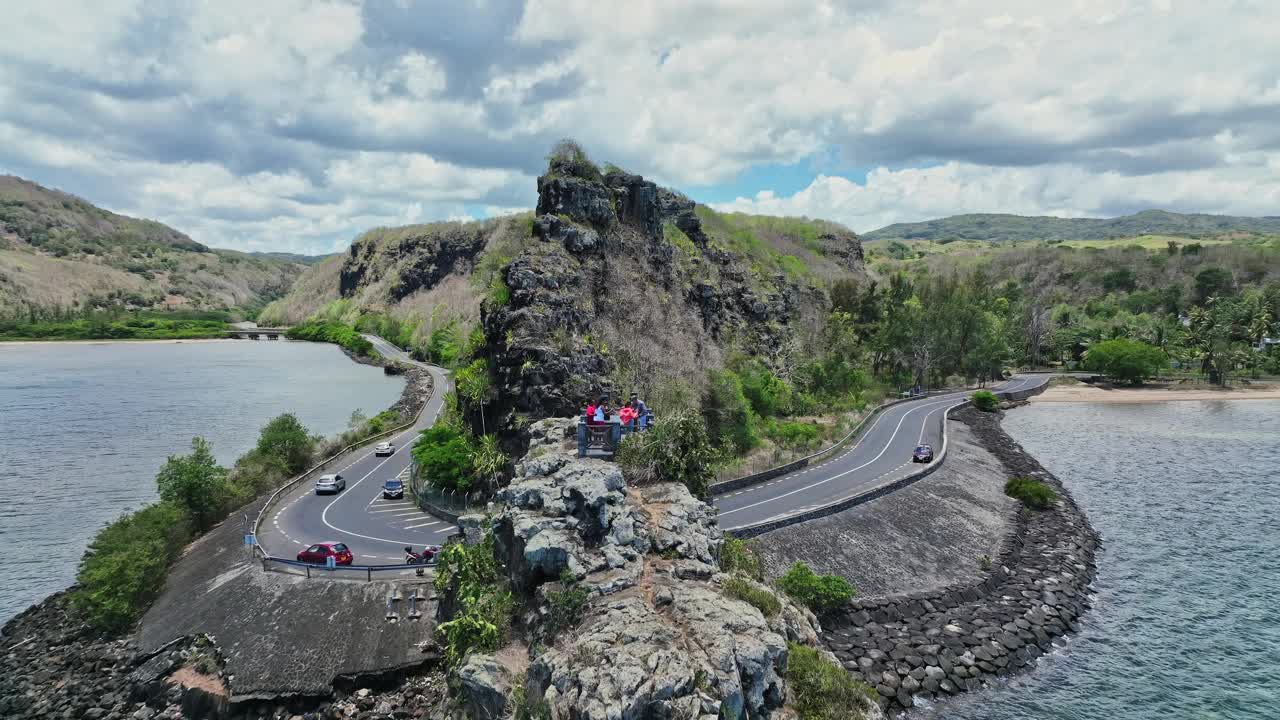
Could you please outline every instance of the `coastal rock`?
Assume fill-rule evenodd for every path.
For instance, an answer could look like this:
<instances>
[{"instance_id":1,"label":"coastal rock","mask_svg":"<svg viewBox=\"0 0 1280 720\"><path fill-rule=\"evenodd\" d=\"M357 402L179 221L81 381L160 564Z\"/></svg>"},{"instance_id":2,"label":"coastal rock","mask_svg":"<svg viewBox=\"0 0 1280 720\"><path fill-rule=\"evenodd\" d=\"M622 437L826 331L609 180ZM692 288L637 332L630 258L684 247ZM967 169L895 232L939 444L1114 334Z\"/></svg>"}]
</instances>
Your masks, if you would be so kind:
<instances>
[{"instance_id":1,"label":"coastal rock","mask_svg":"<svg viewBox=\"0 0 1280 720\"><path fill-rule=\"evenodd\" d=\"M507 700L511 692L511 680L506 670L492 655L473 653L466 660L457 672L459 682L468 717L474 720L496 720L507 716Z\"/></svg>"}]
</instances>

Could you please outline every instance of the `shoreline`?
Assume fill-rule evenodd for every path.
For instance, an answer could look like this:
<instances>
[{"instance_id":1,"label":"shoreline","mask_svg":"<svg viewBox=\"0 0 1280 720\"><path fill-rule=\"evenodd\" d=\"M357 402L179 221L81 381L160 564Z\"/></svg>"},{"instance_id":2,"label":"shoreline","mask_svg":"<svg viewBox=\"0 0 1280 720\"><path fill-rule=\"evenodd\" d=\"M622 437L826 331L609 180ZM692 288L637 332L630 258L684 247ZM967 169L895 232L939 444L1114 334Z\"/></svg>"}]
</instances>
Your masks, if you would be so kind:
<instances>
[{"instance_id":1,"label":"shoreline","mask_svg":"<svg viewBox=\"0 0 1280 720\"><path fill-rule=\"evenodd\" d=\"M1029 399L1033 403L1046 403L1065 402L1122 404L1179 401L1273 400L1280 400L1280 387L1272 386L1243 389L1176 389L1167 387L1106 389L1086 384L1051 386L1042 393Z\"/></svg>"},{"instance_id":2,"label":"shoreline","mask_svg":"<svg viewBox=\"0 0 1280 720\"><path fill-rule=\"evenodd\" d=\"M58 340L45 339L31 340L0 340L0 347L15 346L68 345L140 344L171 344L194 343L208 343L234 341L239 338L221 337L217 338L161 339L80 339Z\"/></svg>"}]
</instances>

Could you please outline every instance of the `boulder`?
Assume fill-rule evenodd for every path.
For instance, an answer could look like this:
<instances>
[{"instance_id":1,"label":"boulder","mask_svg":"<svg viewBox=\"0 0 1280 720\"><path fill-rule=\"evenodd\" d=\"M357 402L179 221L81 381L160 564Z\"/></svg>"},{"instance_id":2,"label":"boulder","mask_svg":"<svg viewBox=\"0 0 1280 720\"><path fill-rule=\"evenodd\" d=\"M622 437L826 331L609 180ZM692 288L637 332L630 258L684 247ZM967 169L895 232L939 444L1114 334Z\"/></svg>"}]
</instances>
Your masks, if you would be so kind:
<instances>
[{"instance_id":1,"label":"boulder","mask_svg":"<svg viewBox=\"0 0 1280 720\"><path fill-rule=\"evenodd\" d=\"M474 720L495 720L507 717L507 698L511 695L512 685L511 678L504 667L492 655L472 653L457 671L457 676L461 698L466 708L468 717Z\"/></svg>"}]
</instances>

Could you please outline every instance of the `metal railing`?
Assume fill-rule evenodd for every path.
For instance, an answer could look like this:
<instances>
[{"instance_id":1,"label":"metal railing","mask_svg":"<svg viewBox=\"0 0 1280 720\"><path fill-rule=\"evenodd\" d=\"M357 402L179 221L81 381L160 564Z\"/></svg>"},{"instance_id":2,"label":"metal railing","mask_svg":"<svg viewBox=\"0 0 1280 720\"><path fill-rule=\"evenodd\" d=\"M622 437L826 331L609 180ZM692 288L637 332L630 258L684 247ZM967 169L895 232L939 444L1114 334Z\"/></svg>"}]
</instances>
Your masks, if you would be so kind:
<instances>
[{"instance_id":1,"label":"metal railing","mask_svg":"<svg viewBox=\"0 0 1280 720\"><path fill-rule=\"evenodd\" d=\"M341 565L329 566L264 555L261 559L264 571L270 571L273 567L284 569L290 568L301 569L308 579L314 575L331 578L354 573L364 573L368 582L372 582L374 573L396 571L406 572L411 571L415 572L435 567L439 562L434 558L426 563L377 565Z\"/></svg>"}]
</instances>

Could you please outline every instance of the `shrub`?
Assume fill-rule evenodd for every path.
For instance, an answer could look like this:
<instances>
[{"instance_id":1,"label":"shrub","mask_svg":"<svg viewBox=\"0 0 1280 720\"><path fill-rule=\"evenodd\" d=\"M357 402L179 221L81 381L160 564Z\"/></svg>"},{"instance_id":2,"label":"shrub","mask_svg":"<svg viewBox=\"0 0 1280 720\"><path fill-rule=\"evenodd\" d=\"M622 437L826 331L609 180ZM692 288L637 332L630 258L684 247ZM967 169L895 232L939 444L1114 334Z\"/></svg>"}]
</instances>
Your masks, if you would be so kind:
<instances>
[{"instance_id":1,"label":"shrub","mask_svg":"<svg viewBox=\"0 0 1280 720\"><path fill-rule=\"evenodd\" d=\"M454 668L472 651L493 651L500 645L510 625L513 608L513 595L503 587L494 553L492 534L486 531L481 542L471 545L460 543L447 544L440 554L435 576L435 587L440 596L448 599L453 612L449 620L438 625L436 630L443 640L446 664Z\"/></svg>"},{"instance_id":2,"label":"shrub","mask_svg":"<svg viewBox=\"0 0 1280 720\"><path fill-rule=\"evenodd\" d=\"M814 648L789 642L786 677L795 698L795 709L801 720L846 720L862 717L861 708L867 708L874 698L873 690L842 668L828 661Z\"/></svg>"},{"instance_id":3,"label":"shrub","mask_svg":"<svg viewBox=\"0 0 1280 720\"><path fill-rule=\"evenodd\" d=\"M998 409L1000 400L992 391L980 390L973 393L971 399L974 406L979 410L985 412L993 412Z\"/></svg>"},{"instance_id":4,"label":"shrub","mask_svg":"<svg viewBox=\"0 0 1280 720\"><path fill-rule=\"evenodd\" d=\"M615 459L628 482L638 485L660 482L678 482L684 484L694 496L706 499L712 474L711 469L714 454L701 418L689 412L678 412L661 418L645 432L628 434L618 449Z\"/></svg>"},{"instance_id":5,"label":"shrub","mask_svg":"<svg viewBox=\"0 0 1280 720\"><path fill-rule=\"evenodd\" d=\"M603 179L601 171L590 159L580 144L566 137L555 144L547 158L550 174L563 174L586 179L599 181Z\"/></svg>"},{"instance_id":6,"label":"shrub","mask_svg":"<svg viewBox=\"0 0 1280 720\"><path fill-rule=\"evenodd\" d=\"M703 397L702 412L709 438L716 447L737 453L743 453L759 445L759 440L756 434L751 406L744 394L742 384L737 374L729 369L710 372L708 387Z\"/></svg>"},{"instance_id":7,"label":"shrub","mask_svg":"<svg viewBox=\"0 0 1280 720\"><path fill-rule=\"evenodd\" d=\"M72 604L94 628L109 632L120 632L132 625L163 588L168 566L180 554L191 537L191 529L183 509L170 502L160 502L124 516L101 529L92 541L80 564L76 586L71 595Z\"/></svg>"},{"instance_id":8,"label":"shrub","mask_svg":"<svg viewBox=\"0 0 1280 720\"><path fill-rule=\"evenodd\" d=\"M787 447L800 449L811 448L816 445L820 435L820 427L814 423L790 422L772 424L766 430L766 434L780 444Z\"/></svg>"},{"instance_id":9,"label":"shrub","mask_svg":"<svg viewBox=\"0 0 1280 720\"><path fill-rule=\"evenodd\" d=\"M189 517L196 531L204 531L222 518L225 505L232 493L227 481L227 469L217 465L208 442L197 436L191 440L192 454L185 456L169 456L156 477L157 490L161 499L181 509Z\"/></svg>"},{"instance_id":10,"label":"shrub","mask_svg":"<svg viewBox=\"0 0 1280 720\"><path fill-rule=\"evenodd\" d=\"M724 582L723 587L728 594L746 602L760 610L764 616L771 617L779 613L781 609L781 603L772 592L741 576L733 576Z\"/></svg>"},{"instance_id":11,"label":"shrub","mask_svg":"<svg viewBox=\"0 0 1280 720\"><path fill-rule=\"evenodd\" d=\"M838 608L849 602L855 594L854 588L843 578L833 575L818 575L802 561L797 561L778 581L778 586L789 595L816 612L822 612Z\"/></svg>"},{"instance_id":12,"label":"shrub","mask_svg":"<svg viewBox=\"0 0 1280 720\"><path fill-rule=\"evenodd\" d=\"M294 414L286 413L271 420L262 428L256 448L264 456L277 458L282 462L290 475L296 475L308 467L312 458L313 442L307 431Z\"/></svg>"},{"instance_id":13,"label":"shrub","mask_svg":"<svg viewBox=\"0 0 1280 720\"><path fill-rule=\"evenodd\" d=\"M1155 375L1162 369L1168 366L1168 359L1164 352L1157 348L1137 341L1120 338L1092 344L1084 354L1084 369L1098 372L1114 380L1126 383L1137 384Z\"/></svg>"},{"instance_id":14,"label":"shrub","mask_svg":"<svg viewBox=\"0 0 1280 720\"><path fill-rule=\"evenodd\" d=\"M560 632L576 626L581 619L591 592L587 588L580 586L575 576L566 569L561 575L560 582L564 591L546 591L546 597L550 606L550 616L546 629L548 635L553 637Z\"/></svg>"},{"instance_id":15,"label":"shrub","mask_svg":"<svg viewBox=\"0 0 1280 720\"><path fill-rule=\"evenodd\" d=\"M773 374L761 361L755 359L742 363L737 369L743 392L755 412L763 417L788 415L792 412L791 389L784 381Z\"/></svg>"},{"instance_id":16,"label":"shrub","mask_svg":"<svg viewBox=\"0 0 1280 720\"><path fill-rule=\"evenodd\" d=\"M411 452L417 466L431 484L442 489L466 492L474 485L473 448L470 437L462 430L448 423L437 423L430 428L423 430L415 442Z\"/></svg>"},{"instance_id":17,"label":"shrub","mask_svg":"<svg viewBox=\"0 0 1280 720\"><path fill-rule=\"evenodd\" d=\"M732 537L727 537L721 545L719 560L722 571L729 573L738 573L756 580L760 580L762 576L759 560L751 549L746 541Z\"/></svg>"},{"instance_id":18,"label":"shrub","mask_svg":"<svg viewBox=\"0 0 1280 720\"><path fill-rule=\"evenodd\" d=\"M1057 497L1053 489L1040 481L1029 477L1016 477L1008 480L1005 485L1004 490L1005 494L1020 501L1028 508L1035 510L1045 510L1056 501Z\"/></svg>"},{"instance_id":19,"label":"shrub","mask_svg":"<svg viewBox=\"0 0 1280 720\"><path fill-rule=\"evenodd\" d=\"M352 328L341 323L313 320L293 327L286 331L286 337L290 339L318 342L325 342L337 344L356 355L370 357L374 356L373 345Z\"/></svg>"}]
</instances>

